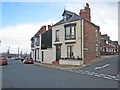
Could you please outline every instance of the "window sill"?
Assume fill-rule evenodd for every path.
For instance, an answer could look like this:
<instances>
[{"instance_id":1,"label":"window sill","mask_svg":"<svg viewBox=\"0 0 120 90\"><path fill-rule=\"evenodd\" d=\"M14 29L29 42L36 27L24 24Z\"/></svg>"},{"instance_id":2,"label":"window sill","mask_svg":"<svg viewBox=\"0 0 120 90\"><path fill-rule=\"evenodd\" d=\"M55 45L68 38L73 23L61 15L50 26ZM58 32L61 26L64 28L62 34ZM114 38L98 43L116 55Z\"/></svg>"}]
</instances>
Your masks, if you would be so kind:
<instances>
[{"instance_id":1,"label":"window sill","mask_svg":"<svg viewBox=\"0 0 120 90\"><path fill-rule=\"evenodd\" d=\"M54 42L54 44L52 45L61 44L62 46L62 42Z\"/></svg>"},{"instance_id":2,"label":"window sill","mask_svg":"<svg viewBox=\"0 0 120 90\"><path fill-rule=\"evenodd\" d=\"M65 40L65 44L74 43L76 43L76 40Z\"/></svg>"},{"instance_id":3,"label":"window sill","mask_svg":"<svg viewBox=\"0 0 120 90\"><path fill-rule=\"evenodd\" d=\"M58 41L54 41L56 42L60 42L60 40L56 40Z\"/></svg>"}]
</instances>

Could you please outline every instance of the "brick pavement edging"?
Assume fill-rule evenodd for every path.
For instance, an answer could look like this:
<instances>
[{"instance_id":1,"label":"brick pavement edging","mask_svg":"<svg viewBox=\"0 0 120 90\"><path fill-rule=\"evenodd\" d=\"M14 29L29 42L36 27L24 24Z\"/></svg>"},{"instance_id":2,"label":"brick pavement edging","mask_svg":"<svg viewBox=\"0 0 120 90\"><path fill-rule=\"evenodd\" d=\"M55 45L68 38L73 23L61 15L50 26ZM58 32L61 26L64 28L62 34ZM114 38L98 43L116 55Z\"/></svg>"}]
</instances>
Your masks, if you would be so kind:
<instances>
[{"instance_id":1,"label":"brick pavement edging","mask_svg":"<svg viewBox=\"0 0 120 90\"><path fill-rule=\"evenodd\" d=\"M98 59L93 60L87 64L79 65L81 66L68 65L57 65L53 64L41 63L37 61L34 61L34 64L42 66L50 67L51 68L64 69L77 69L90 65L97 63L100 61L110 58L114 57L115 56L117 55L110 55L108 56L101 56L101 58L96 58Z\"/></svg>"}]
</instances>

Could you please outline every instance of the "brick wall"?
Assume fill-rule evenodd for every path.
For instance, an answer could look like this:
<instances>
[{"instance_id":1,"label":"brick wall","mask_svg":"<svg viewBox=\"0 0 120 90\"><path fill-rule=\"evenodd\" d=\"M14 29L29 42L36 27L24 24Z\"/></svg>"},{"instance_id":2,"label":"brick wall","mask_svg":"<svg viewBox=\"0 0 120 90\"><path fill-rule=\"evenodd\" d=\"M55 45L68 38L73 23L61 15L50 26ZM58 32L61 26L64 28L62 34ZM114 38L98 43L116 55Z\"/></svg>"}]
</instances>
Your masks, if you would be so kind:
<instances>
[{"instance_id":1,"label":"brick wall","mask_svg":"<svg viewBox=\"0 0 120 90\"><path fill-rule=\"evenodd\" d=\"M84 20L83 28L83 32L84 36L83 34L84 40L84 48L86 48L84 51L84 61L85 59L84 63L89 63L89 61L90 61L97 58L96 55L97 51L96 53L96 33L95 33L97 29L98 31L98 42L97 40L98 48L98 57L100 57L100 36L99 27L86 20Z\"/></svg>"},{"instance_id":2,"label":"brick wall","mask_svg":"<svg viewBox=\"0 0 120 90\"><path fill-rule=\"evenodd\" d=\"M38 32L34 35L34 37L43 33L46 31L46 26L42 26Z\"/></svg>"},{"instance_id":3,"label":"brick wall","mask_svg":"<svg viewBox=\"0 0 120 90\"><path fill-rule=\"evenodd\" d=\"M81 9L79 15L83 18L89 21L91 21L91 15L89 5L87 2L86 5L85 9Z\"/></svg>"}]
</instances>

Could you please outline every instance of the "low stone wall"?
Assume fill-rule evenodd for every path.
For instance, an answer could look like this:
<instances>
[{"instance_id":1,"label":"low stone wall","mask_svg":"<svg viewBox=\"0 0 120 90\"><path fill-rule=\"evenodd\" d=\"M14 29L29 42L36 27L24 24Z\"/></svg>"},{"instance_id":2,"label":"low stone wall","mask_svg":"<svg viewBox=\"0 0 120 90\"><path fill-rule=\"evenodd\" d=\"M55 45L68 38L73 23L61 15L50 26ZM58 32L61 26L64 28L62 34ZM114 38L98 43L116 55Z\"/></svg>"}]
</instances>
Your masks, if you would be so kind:
<instances>
[{"instance_id":1,"label":"low stone wall","mask_svg":"<svg viewBox=\"0 0 120 90\"><path fill-rule=\"evenodd\" d=\"M59 62L60 65L77 65L78 66L83 64L83 60L70 60L72 59L68 60L70 59L64 60L66 59L60 59Z\"/></svg>"}]
</instances>

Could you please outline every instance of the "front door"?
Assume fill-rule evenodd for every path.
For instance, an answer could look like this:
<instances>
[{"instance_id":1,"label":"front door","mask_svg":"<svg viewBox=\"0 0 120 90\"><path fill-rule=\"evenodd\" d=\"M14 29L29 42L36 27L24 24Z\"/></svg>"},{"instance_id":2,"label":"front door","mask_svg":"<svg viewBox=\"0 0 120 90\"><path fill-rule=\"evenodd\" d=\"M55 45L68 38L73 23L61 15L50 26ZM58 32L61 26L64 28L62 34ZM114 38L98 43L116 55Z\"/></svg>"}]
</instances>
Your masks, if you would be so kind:
<instances>
[{"instance_id":1,"label":"front door","mask_svg":"<svg viewBox=\"0 0 120 90\"><path fill-rule=\"evenodd\" d=\"M42 63L44 60L44 52L42 50Z\"/></svg>"},{"instance_id":2,"label":"front door","mask_svg":"<svg viewBox=\"0 0 120 90\"><path fill-rule=\"evenodd\" d=\"M61 57L61 45L56 45L56 61L58 61Z\"/></svg>"},{"instance_id":3,"label":"front door","mask_svg":"<svg viewBox=\"0 0 120 90\"><path fill-rule=\"evenodd\" d=\"M36 48L35 50L35 62L36 60Z\"/></svg>"}]
</instances>

